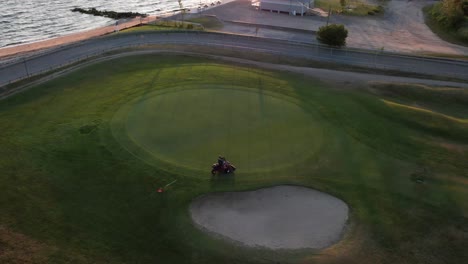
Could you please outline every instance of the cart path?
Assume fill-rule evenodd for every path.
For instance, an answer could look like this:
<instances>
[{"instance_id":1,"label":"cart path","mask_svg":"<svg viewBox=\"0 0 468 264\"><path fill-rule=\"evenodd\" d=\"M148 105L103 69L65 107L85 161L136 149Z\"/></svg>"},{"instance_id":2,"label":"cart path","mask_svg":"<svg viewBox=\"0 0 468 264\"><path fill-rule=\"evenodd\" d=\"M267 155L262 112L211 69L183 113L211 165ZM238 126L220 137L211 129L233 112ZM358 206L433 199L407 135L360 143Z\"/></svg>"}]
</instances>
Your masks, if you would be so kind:
<instances>
[{"instance_id":1,"label":"cart path","mask_svg":"<svg viewBox=\"0 0 468 264\"><path fill-rule=\"evenodd\" d=\"M13 90L0 92L0 100L8 97L50 80L96 63L113 59L130 56L152 54L168 54L179 55L200 56L216 60L235 63L248 67L257 67L272 70L284 71L301 74L315 78L332 84L339 88L346 89L350 88L361 87L370 82L385 82L394 83L417 84L436 86L468 88L468 83L464 82L443 81L437 80L416 78L364 73L352 72L328 69L295 66L262 62L223 56L204 54L199 53L163 50L147 50L145 51L130 51L89 61L55 73L35 81L18 87Z\"/></svg>"}]
</instances>

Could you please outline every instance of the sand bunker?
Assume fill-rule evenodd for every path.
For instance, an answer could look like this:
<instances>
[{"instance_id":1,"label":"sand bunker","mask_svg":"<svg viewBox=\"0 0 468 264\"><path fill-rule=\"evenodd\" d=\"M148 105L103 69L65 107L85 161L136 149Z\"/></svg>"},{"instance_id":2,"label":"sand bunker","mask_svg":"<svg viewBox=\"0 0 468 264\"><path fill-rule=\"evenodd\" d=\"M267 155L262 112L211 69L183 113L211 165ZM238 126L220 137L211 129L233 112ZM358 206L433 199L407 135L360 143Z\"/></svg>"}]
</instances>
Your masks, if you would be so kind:
<instances>
[{"instance_id":1,"label":"sand bunker","mask_svg":"<svg viewBox=\"0 0 468 264\"><path fill-rule=\"evenodd\" d=\"M335 243L341 238L348 215L348 207L343 201L325 193L304 187L292 186L278 186L245 192L233 192L210 194L195 199L190 206L191 215L194 222L203 229L244 244L248 246L258 246L273 249L294 249L311 248L318 249L327 247Z\"/></svg>"}]
</instances>

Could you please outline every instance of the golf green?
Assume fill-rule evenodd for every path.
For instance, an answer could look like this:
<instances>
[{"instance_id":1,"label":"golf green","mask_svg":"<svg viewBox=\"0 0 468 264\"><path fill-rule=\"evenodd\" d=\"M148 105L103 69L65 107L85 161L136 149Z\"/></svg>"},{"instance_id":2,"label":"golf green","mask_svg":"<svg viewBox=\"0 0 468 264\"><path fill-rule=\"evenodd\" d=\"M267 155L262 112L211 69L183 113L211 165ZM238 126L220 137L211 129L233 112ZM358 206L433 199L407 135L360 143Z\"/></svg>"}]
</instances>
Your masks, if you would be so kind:
<instances>
[{"instance_id":1,"label":"golf green","mask_svg":"<svg viewBox=\"0 0 468 264\"><path fill-rule=\"evenodd\" d=\"M319 122L315 121L314 115L299 106L295 99L284 95L259 89L225 85L205 85L197 86L173 87L169 90L155 92L132 101L121 108L113 118L115 125L114 133L121 143L135 155L152 163L152 158L175 166L180 166L194 170L209 170L209 166L222 154L239 168L239 172L267 171L293 165L313 155L319 148L323 141L323 129Z\"/></svg>"}]
</instances>

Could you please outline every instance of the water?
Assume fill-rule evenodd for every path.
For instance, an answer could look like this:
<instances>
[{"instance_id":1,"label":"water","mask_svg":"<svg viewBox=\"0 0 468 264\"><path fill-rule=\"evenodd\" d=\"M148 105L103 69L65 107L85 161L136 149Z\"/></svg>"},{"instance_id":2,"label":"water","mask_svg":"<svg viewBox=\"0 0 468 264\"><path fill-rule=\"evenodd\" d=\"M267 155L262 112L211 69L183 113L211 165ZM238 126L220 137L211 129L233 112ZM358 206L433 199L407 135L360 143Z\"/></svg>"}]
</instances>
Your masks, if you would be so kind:
<instances>
[{"instance_id":1,"label":"water","mask_svg":"<svg viewBox=\"0 0 468 264\"><path fill-rule=\"evenodd\" d=\"M67 0L0 0L0 47L33 42L68 34L87 30L113 24L115 20L83 14L69 11L75 7L86 8L95 8L99 10L110 10L120 12L133 12L146 13L151 15L156 14L170 13L180 8L177 0ZM194 10L201 4L209 4L218 1L182 0L184 7Z\"/></svg>"}]
</instances>

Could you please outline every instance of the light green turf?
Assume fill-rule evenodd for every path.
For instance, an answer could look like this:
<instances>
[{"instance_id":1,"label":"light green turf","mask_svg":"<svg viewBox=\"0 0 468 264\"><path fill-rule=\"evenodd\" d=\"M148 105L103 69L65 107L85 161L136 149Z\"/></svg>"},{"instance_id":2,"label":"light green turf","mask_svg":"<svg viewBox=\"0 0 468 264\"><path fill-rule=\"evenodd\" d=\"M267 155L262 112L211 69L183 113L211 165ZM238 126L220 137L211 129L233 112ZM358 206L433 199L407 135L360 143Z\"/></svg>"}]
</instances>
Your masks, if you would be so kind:
<instances>
[{"instance_id":1,"label":"light green turf","mask_svg":"<svg viewBox=\"0 0 468 264\"><path fill-rule=\"evenodd\" d=\"M347 0L345 6L350 8L345 10L341 5L340 0L316 0L314 3L315 7L321 8L323 10L328 11L330 8L333 13L337 14L341 14L358 16L362 16L375 15L381 13L383 13L384 9L381 5L376 5L375 2L371 2L367 0ZM386 0L384 0L379 3L381 4Z\"/></svg>"},{"instance_id":2,"label":"light green turf","mask_svg":"<svg viewBox=\"0 0 468 264\"><path fill-rule=\"evenodd\" d=\"M317 113L310 113L299 106L295 99L281 94L257 89L225 85L195 85L182 87L173 87L168 91L149 94L143 99L138 99L123 107L113 119L116 123L114 132L123 144L133 144L139 146L134 154L144 159L149 155L148 163L155 163L154 158L173 165L206 172L219 155L225 156L237 165L239 173L248 173L258 171L271 171L281 167L292 166L314 155L325 141L321 122L317 122ZM134 145L127 148L134 149ZM210 176L206 173L205 178Z\"/></svg>"},{"instance_id":3,"label":"light green turf","mask_svg":"<svg viewBox=\"0 0 468 264\"><path fill-rule=\"evenodd\" d=\"M45 83L0 102L0 263L205 263L209 264L252 263L464 263L468 257L468 91L463 89L387 84L376 84L354 88L328 85L306 76L222 63L205 59L180 56L144 55L117 59L93 65ZM187 209L193 198L211 192L249 190L278 184L297 184L325 191L344 200L350 207L350 222L343 241L324 251L273 251L245 248L207 234L194 227ZM239 168L235 175L210 176L210 166L219 154L226 154ZM178 179L165 193L157 193L156 189ZM233 123L218 122L225 114ZM227 141L235 142L235 146L222 145ZM174 163L180 156L182 164Z\"/></svg>"}]
</instances>

